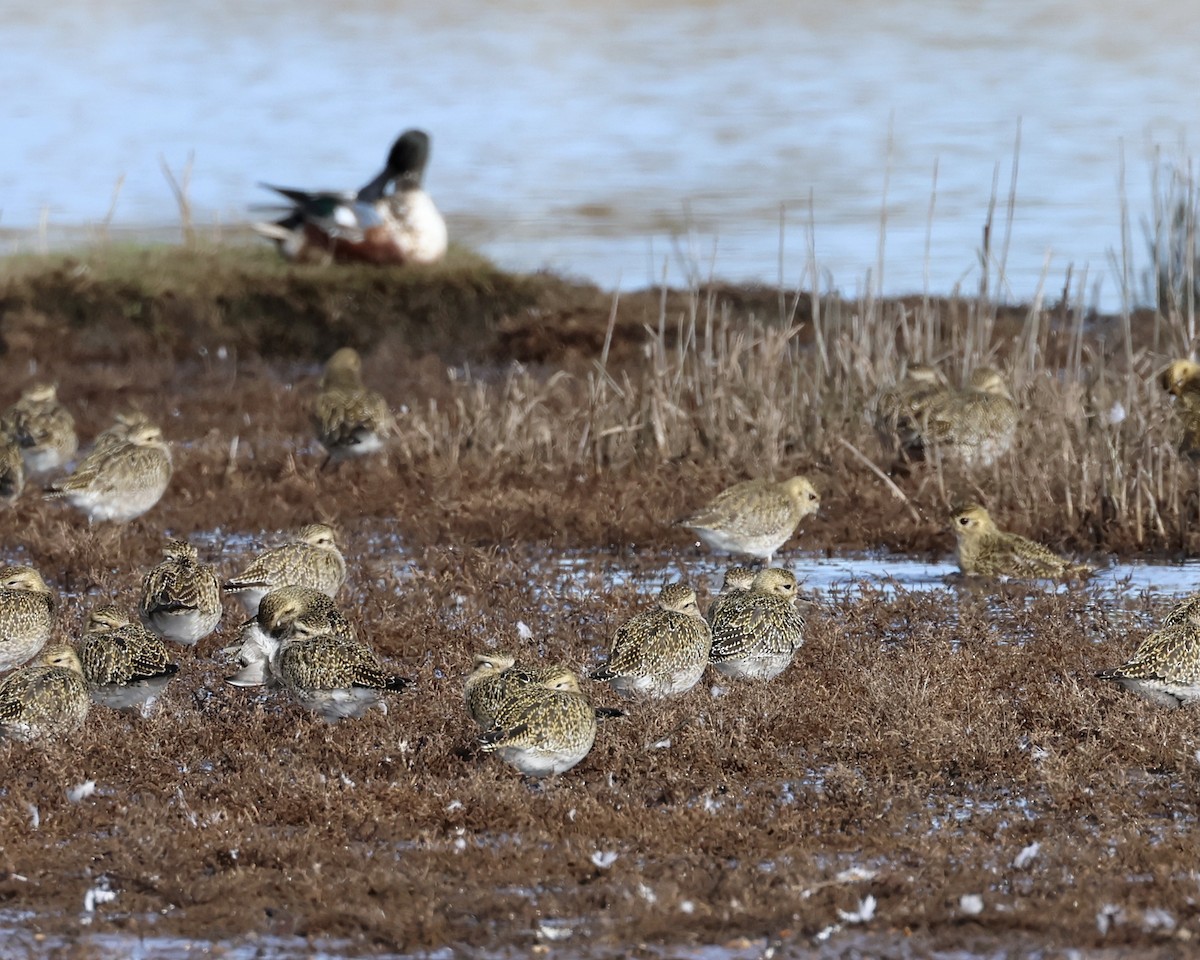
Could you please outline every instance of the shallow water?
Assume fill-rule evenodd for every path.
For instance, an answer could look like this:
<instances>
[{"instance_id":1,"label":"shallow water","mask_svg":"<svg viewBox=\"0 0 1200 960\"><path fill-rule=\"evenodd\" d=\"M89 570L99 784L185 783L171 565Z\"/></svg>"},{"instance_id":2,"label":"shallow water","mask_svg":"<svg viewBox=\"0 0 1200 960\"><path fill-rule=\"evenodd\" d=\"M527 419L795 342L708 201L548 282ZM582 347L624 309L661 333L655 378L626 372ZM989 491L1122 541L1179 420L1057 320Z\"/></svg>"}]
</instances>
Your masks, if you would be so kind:
<instances>
[{"instance_id":1,"label":"shallow water","mask_svg":"<svg viewBox=\"0 0 1200 960\"><path fill-rule=\"evenodd\" d=\"M952 555L936 562L900 554L848 552L835 557L790 551L777 556L773 564L792 570L800 582L801 590L813 595L854 596L867 592L887 595L899 591L914 592L951 589L964 582ZM719 591L728 559L705 554L682 559L676 555L648 556L639 553L636 566L607 554L583 551L556 551L531 560L549 591L596 590L631 584L649 592L671 580L686 579L698 586L705 585L711 594ZM1200 560L1177 563L1144 562L1113 562L1101 567L1083 588L1112 599L1146 595L1170 598L1185 596L1200 588ZM1046 581L1039 585L1061 592L1081 587Z\"/></svg>"},{"instance_id":2,"label":"shallow water","mask_svg":"<svg viewBox=\"0 0 1200 960\"><path fill-rule=\"evenodd\" d=\"M1085 294L1104 277L1098 300L1108 308L1120 303L1109 254L1122 248L1119 181L1124 148L1133 255L1145 261L1139 219L1150 214L1150 156L1155 148L1182 161L1196 136L1200 61L1162 52L1200 47L1200 19L1180 0L1029 5L961 0L775 4L765 0L588 4L527 0L498 9L478 2L310 4L284 18L275 6L221 1L179 8L134 0L99 8L79 0L41 6L1 0L0 83L11 94L0 102L0 226L8 249L77 241L105 219L117 180L123 178L111 224L143 233L179 220L159 159L179 174L194 150L188 196L198 225L245 223L251 206L269 201L258 180L304 187L355 187L375 171L397 131L412 124L428 128L436 138L428 185L450 217L453 236L512 268L550 267L625 288L694 274L802 282L810 246L804 232L811 202L817 262L844 292L855 293L878 263L882 201L888 196L882 290L893 293L978 284L978 247L996 181L1002 215L1020 126L1016 201L1005 292L1027 300L1048 264L1048 291L1057 294L1070 263Z\"/></svg>"}]
</instances>

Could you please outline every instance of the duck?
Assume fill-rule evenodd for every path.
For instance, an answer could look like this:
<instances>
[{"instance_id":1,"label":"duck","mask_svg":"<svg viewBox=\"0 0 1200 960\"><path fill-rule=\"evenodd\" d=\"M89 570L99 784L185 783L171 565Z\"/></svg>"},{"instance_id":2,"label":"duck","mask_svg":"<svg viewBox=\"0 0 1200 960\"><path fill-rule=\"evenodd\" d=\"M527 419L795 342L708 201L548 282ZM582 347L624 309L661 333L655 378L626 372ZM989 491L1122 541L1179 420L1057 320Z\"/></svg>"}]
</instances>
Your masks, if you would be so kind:
<instances>
[{"instance_id":1,"label":"duck","mask_svg":"<svg viewBox=\"0 0 1200 960\"><path fill-rule=\"evenodd\" d=\"M429 194L421 186L432 143L429 134L416 128L403 131L390 150L383 170L361 188L353 192L307 191L264 183L262 187L276 192L291 203L290 213L275 222L254 224L255 231L275 243L286 260L301 262L354 262L390 266L437 263L445 256L449 238L445 222Z\"/></svg>"}]
</instances>

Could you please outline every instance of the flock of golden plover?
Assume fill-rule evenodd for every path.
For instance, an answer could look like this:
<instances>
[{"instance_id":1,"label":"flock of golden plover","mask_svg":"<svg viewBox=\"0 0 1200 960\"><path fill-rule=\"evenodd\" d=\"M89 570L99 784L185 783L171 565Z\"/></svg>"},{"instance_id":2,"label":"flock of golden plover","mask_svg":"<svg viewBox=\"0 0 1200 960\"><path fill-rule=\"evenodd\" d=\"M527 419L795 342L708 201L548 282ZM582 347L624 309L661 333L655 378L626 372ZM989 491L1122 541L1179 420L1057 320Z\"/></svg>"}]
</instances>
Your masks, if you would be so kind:
<instances>
[{"instance_id":1,"label":"flock of golden plover","mask_svg":"<svg viewBox=\"0 0 1200 960\"><path fill-rule=\"evenodd\" d=\"M390 670L358 636L335 602L347 578L347 565L331 525L313 522L223 581L187 541L167 540L162 561L145 575L135 619L118 606L103 605L89 612L78 645L48 645L54 632L56 601L41 573L29 566L0 566L0 711L0 733L23 741L71 733L84 722L92 703L146 714L177 670L169 643L191 647L216 630L223 616L222 596L236 596L248 615L236 642L223 650L238 669L226 679L234 686L276 689L331 723L387 707L387 697L414 682ZM702 615L695 590L685 583L665 584L653 605L616 627L606 661L590 675L626 698L676 697L696 685L710 666L723 678L769 681L786 669L805 640L807 606L792 571L770 565L777 552L822 500L808 477L795 476L780 482L762 478L735 484L676 522L716 551L753 558L761 565L728 567L721 592ZM559 774L583 760L595 742L598 721L624 712L591 704L576 673L560 664L521 663L511 654L495 651L478 655L463 687L466 710L481 728L480 745L528 776ZM876 426L901 457L954 457L968 467L990 464L1011 449L1020 412L998 371L979 369L960 391L932 366L914 366L875 403ZM46 497L64 499L94 522L125 522L153 508L172 479L171 453L159 427L140 414L118 416L71 473L47 486ZM330 462L386 450L397 424L383 396L363 386L360 356L346 347L328 359L312 409L313 429ZM49 384L30 387L0 418L0 494L10 500L21 495L27 475L42 477L68 467L79 449L74 420ZM1176 706L1200 699L1200 599L1199 595L1180 602L1125 665L1098 674L1154 702ZM1081 580L1093 572L1028 539L1001 531L981 505L956 507L950 518L962 573L970 576ZM1200 432L1200 365L1181 359L1163 373L1162 386L1177 398L1187 446Z\"/></svg>"}]
</instances>

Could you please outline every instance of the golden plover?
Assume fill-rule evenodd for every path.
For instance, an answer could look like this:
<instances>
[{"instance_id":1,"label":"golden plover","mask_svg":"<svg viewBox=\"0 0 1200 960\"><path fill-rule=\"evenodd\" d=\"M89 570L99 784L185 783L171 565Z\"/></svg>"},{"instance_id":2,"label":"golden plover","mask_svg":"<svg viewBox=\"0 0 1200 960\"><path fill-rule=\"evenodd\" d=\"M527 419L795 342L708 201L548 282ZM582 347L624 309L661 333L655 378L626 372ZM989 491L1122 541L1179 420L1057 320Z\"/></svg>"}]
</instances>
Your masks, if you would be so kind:
<instances>
[{"instance_id":1,"label":"golden plover","mask_svg":"<svg viewBox=\"0 0 1200 960\"><path fill-rule=\"evenodd\" d=\"M922 435L926 444L933 444L945 452L956 457L968 468L989 466L1013 446L1019 422L1019 410L1001 374L992 368L984 367L974 371L965 390L940 395L929 401L923 414Z\"/></svg>"},{"instance_id":2,"label":"golden plover","mask_svg":"<svg viewBox=\"0 0 1200 960\"><path fill-rule=\"evenodd\" d=\"M73 506L85 512L91 521L109 521L126 522L147 512L160 500L171 479L172 465L170 449L157 425L144 423L130 430L125 441L116 440L92 451L70 476L50 488L48 498L64 498Z\"/></svg>"},{"instance_id":3,"label":"golden plover","mask_svg":"<svg viewBox=\"0 0 1200 960\"><path fill-rule=\"evenodd\" d=\"M725 570L721 589L717 596L713 598L706 613L706 619L711 626L718 613L730 596L749 590L758 572L756 568L740 565L732 565Z\"/></svg>"},{"instance_id":4,"label":"golden plover","mask_svg":"<svg viewBox=\"0 0 1200 960\"><path fill-rule=\"evenodd\" d=\"M395 422L387 403L380 394L365 387L362 381L360 356L353 348L345 347L335 352L327 361L312 414L317 437L328 453L326 463L383 450L386 438L395 431Z\"/></svg>"},{"instance_id":5,"label":"golden plover","mask_svg":"<svg viewBox=\"0 0 1200 960\"><path fill-rule=\"evenodd\" d=\"M217 627L222 615L220 583L214 567L199 563L197 549L185 540L171 539L163 549L163 560L151 570L143 580L139 611L142 622L162 637L184 645L194 645Z\"/></svg>"},{"instance_id":6,"label":"golden plover","mask_svg":"<svg viewBox=\"0 0 1200 960\"><path fill-rule=\"evenodd\" d=\"M577 677L561 678L557 688L551 689L535 684L526 684L504 700L497 709L493 727L480 737L481 749L486 752L497 752L502 759L527 776L537 777L558 774L570 769L584 759L593 746L597 727L595 710L579 689Z\"/></svg>"},{"instance_id":7,"label":"golden plover","mask_svg":"<svg viewBox=\"0 0 1200 960\"><path fill-rule=\"evenodd\" d=\"M1083 564L1077 564L1060 557L1042 545L1019 535L1001 532L984 508L975 503L958 509L952 515L952 527L957 539L957 555L960 568L964 574L997 577L1079 579L1085 578L1093 572L1092 568Z\"/></svg>"},{"instance_id":8,"label":"golden plover","mask_svg":"<svg viewBox=\"0 0 1200 960\"><path fill-rule=\"evenodd\" d=\"M922 453L923 443L921 423L930 404L951 393L946 377L935 367L922 364L908 365L904 378L880 394L875 403L875 418L876 428L885 447L916 459Z\"/></svg>"},{"instance_id":9,"label":"golden plover","mask_svg":"<svg viewBox=\"0 0 1200 960\"><path fill-rule=\"evenodd\" d=\"M70 646L57 646L45 649L36 663L21 668L0 679L0 734L23 741L72 733L82 725L90 708L90 700L79 658Z\"/></svg>"},{"instance_id":10,"label":"golden plover","mask_svg":"<svg viewBox=\"0 0 1200 960\"><path fill-rule=\"evenodd\" d=\"M129 411L115 414L113 424L98 434L94 439L88 455L90 457L110 451L120 446L127 441L134 432L150 426L154 426L153 422L144 414L138 411Z\"/></svg>"},{"instance_id":11,"label":"golden plover","mask_svg":"<svg viewBox=\"0 0 1200 960\"><path fill-rule=\"evenodd\" d=\"M19 497L24 487L24 462L20 449L16 443L6 435L0 434L0 500L10 505Z\"/></svg>"},{"instance_id":12,"label":"golden plover","mask_svg":"<svg viewBox=\"0 0 1200 960\"><path fill-rule=\"evenodd\" d=\"M1177 417L1180 423L1179 449L1181 453L1190 456L1200 455L1200 364L1186 358L1173 361L1158 379L1163 389L1174 397Z\"/></svg>"},{"instance_id":13,"label":"golden plover","mask_svg":"<svg viewBox=\"0 0 1200 960\"><path fill-rule=\"evenodd\" d=\"M337 543L335 531L324 523L314 523L301 528L290 542L262 553L247 566L244 571L226 582L223 587L226 592L236 594L250 615L256 615L261 600L268 592L280 586L295 585L312 587L333 598L346 580L346 563Z\"/></svg>"},{"instance_id":14,"label":"golden plover","mask_svg":"<svg viewBox=\"0 0 1200 960\"><path fill-rule=\"evenodd\" d=\"M255 686L274 683L279 680L270 671L271 662L281 640L291 635L298 625L310 631L325 632L342 641L355 642L357 638L352 627L327 595L313 588L300 586L284 586L271 591L262 598L256 615L245 622L238 644L228 648L224 652L237 655L241 669L226 681L236 686Z\"/></svg>"},{"instance_id":15,"label":"golden plover","mask_svg":"<svg viewBox=\"0 0 1200 960\"><path fill-rule=\"evenodd\" d=\"M1120 667L1096 672L1097 678L1114 682L1149 701L1162 706L1177 707L1200 701L1200 597L1189 597L1176 605L1168 614L1159 629L1146 637L1129 660Z\"/></svg>"},{"instance_id":16,"label":"golden plover","mask_svg":"<svg viewBox=\"0 0 1200 960\"><path fill-rule=\"evenodd\" d=\"M709 659L717 671L726 676L739 678L772 679L790 664L796 651L804 644L805 618L796 607L797 582L793 572L780 568L767 568L757 574L749 590L731 595L712 619L713 641Z\"/></svg>"},{"instance_id":17,"label":"golden plover","mask_svg":"<svg viewBox=\"0 0 1200 960\"><path fill-rule=\"evenodd\" d=\"M74 419L68 410L58 401L56 386L40 383L25 390L20 399L0 416L0 431L11 437L21 449L26 471L31 474L42 474L64 467L76 454L78 443Z\"/></svg>"},{"instance_id":18,"label":"golden plover","mask_svg":"<svg viewBox=\"0 0 1200 960\"><path fill-rule=\"evenodd\" d=\"M41 650L49 639L54 618L55 598L39 572L32 567L21 565L0 566L0 671L9 670L29 660Z\"/></svg>"},{"instance_id":19,"label":"golden plover","mask_svg":"<svg viewBox=\"0 0 1200 960\"><path fill-rule=\"evenodd\" d=\"M370 649L360 642L347 640L334 635L327 626L312 628L298 621L280 642L272 658L271 669L279 684L301 705L319 714L331 724L347 717L359 717L371 707L377 707L386 714L387 708L381 697L383 691L400 691L414 684L413 680L387 672Z\"/></svg>"},{"instance_id":20,"label":"golden plover","mask_svg":"<svg viewBox=\"0 0 1200 960\"><path fill-rule=\"evenodd\" d=\"M634 616L619 627L614 635L609 660L591 675L593 679L609 682L615 691L624 696L637 695L665 697L683 693L698 682L708 662L712 636L708 624L700 614L694 590L686 584L676 583L663 586L654 609Z\"/></svg>"},{"instance_id":21,"label":"golden plover","mask_svg":"<svg viewBox=\"0 0 1200 960\"><path fill-rule=\"evenodd\" d=\"M801 475L781 482L762 479L745 481L723 491L705 506L677 521L676 525L691 529L710 549L760 558L769 564L775 552L791 537L801 520L817 511L820 504L820 496L809 480Z\"/></svg>"},{"instance_id":22,"label":"golden plover","mask_svg":"<svg viewBox=\"0 0 1200 960\"><path fill-rule=\"evenodd\" d=\"M514 657L503 652L475 655L473 672L465 679L464 698L469 713L481 728L488 731L494 724L496 714L504 703L512 697L524 693L530 685L547 689L578 689L578 679L572 671L559 665L517 666Z\"/></svg>"},{"instance_id":23,"label":"golden plover","mask_svg":"<svg viewBox=\"0 0 1200 960\"><path fill-rule=\"evenodd\" d=\"M143 716L148 715L155 700L170 679L178 670L162 638L133 621L116 606L104 605L93 610L88 618L78 652L84 678L94 702L110 708L140 711Z\"/></svg>"}]
</instances>

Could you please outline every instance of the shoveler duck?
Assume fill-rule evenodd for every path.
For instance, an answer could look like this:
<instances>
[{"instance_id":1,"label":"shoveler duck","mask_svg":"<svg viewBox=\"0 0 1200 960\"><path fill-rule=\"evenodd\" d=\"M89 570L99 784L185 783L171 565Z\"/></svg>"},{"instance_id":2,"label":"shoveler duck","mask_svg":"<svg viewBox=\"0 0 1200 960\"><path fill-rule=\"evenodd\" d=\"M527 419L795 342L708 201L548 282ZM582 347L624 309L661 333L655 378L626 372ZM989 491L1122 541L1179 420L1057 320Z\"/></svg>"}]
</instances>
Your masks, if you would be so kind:
<instances>
[{"instance_id":1,"label":"shoveler duck","mask_svg":"<svg viewBox=\"0 0 1200 960\"><path fill-rule=\"evenodd\" d=\"M425 264L436 262L445 255L448 240L445 222L430 196L422 188L422 179L430 154L430 136L419 129L407 130L394 142L382 171L356 192L311 192L262 183L291 202L291 212L276 222L254 224L255 231L276 243L282 255L288 260L304 262L364 262L382 265Z\"/></svg>"}]
</instances>

